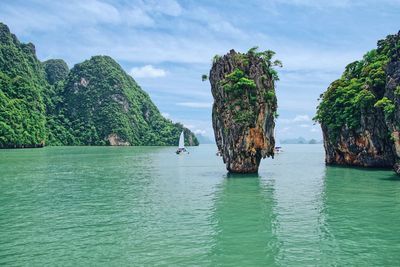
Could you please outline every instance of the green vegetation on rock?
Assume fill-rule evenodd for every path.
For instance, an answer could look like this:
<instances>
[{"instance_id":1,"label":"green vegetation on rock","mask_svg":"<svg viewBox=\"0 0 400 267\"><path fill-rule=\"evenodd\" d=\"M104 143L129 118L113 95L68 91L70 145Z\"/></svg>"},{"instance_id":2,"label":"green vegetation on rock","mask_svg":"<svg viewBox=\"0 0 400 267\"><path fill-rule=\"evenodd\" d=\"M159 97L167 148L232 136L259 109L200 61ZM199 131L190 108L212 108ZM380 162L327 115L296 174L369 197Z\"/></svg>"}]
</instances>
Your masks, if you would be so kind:
<instances>
[{"instance_id":1,"label":"green vegetation on rock","mask_svg":"<svg viewBox=\"0 0 400 267\"><path fill-rule=\"evenodd\" d=\"M257 88L255 81L249 77L248 72L249 63L253 58L262 63L262 67L267 74L261 77L263 81L273 80L274 81L279 80L276 70L272 67L277 66L282 66L282 63L278 60L271 62L272 57L274 56L275 52L268 50L262 52L258 52L258 47L253 47L246 53L236 53L233 58L237 67L230 73L226 75L224 79L219 82L227 96L227 100L230 104L229 108L232 110L235 122L245 125L252 125L255 123L257 102L262 102L264 101L275 106L276 104L276 96L274 90L272 89L265 91L258 101ZM214 56L213 63L220 58L219 56Z\"/></svg>"},{"instance_id":2,"label":"green vegetation on rock","mask_svg":"<svg viewBox=\"0 0 400 267\"><path fill-rule=\"evenodd\" d=\"M46 80L47 80L49 84L54 85L55 83L63 81L67 76L69 72L69 70L68 66L63 59L51 59L42 63L46 74Z\"/></svg>"},{"instance_id":3,"label":"green vegetation on rock","mask_svg":"<svg viewBox=\"0 0 400 267\"><path fill-rule=\"evenodd\" d=\"M391 100L386 97L383 97L383 98L377 101L374 105L374 107L381 108L383 109L385 116L386 119L390 118L393 114L395 111L395 104Z\"/></svg>"},{"instance_id":4,"label":"green vegetation on rock","mask_svg":"<svg viewBox=\"0 0 400 267\"><path fill-rule=\"evenodd\" d=\"M317 109L317 113L314 119L320 123L323 133L327 164L334 164L369 167L393 167L398 174L400 174L399 141L400 123L400 87L400 33L389 35L383 40L378 41L377 49L372 50L365 54L362 60L351 63L346 68L341 78L333 82L321 97L321 101Z\"/></svg>"},{"instance_id":5,"label":"green vegetation on rock","mask_svg":"<svg viewBox=\"0 0 400 267\"><path fill-rule=\"evenodd\" d=\"M388 41L383 40L378 42L378 48L370 51L364 55L362 60L353 62L347 66L341 78L333 82L325 93L321 95L321 101L317 109L317 113L314 119L326 127L328 132L331 137L338 137L341 130L344 127L348 129L356 129L360 126L361 116L376 109L383 108L386 118L389 118L395 108L393 103L389 103L390 100L384 97L386 78L385 69L393 52L392 47Z\"/></svg>"},{"instance_id":6,"label":"green vegetation on rock","mask_svg":"<svg viewBox=\"0 0 400 267\"><path fill-rule=\"evenodd\" d=\"M45 112L45 107L42 95L45 91L46 83L43 69L41 63L37 60L34 47L31 43L27 44L23 44L19 42L15 35L11 34L7 26L0 22L0 148L9 147L32 147L45 145L46 133L45 125L46 121Z\"/></svg>"},{"instance_id":7,"label":"green vegetation on rock","mask_svg":"<svg viewBox=\"0 0 400 267\"><path fill-rule=\"evenodd\" d=\"M281 66L280 61L271 62L274 52L269 50L259 53L256 46L245 53L239 53L232 49L226 54L220 57L216 57L210 70L209 79L214 100L212 114L212 119L216 143L229 172L240 173L253 173L258 171L258 167L262 158L273 156L275 143L274 132L277 104L275 92L275 82L278 78L273 66Z\"/></svg>"}]
</instances>

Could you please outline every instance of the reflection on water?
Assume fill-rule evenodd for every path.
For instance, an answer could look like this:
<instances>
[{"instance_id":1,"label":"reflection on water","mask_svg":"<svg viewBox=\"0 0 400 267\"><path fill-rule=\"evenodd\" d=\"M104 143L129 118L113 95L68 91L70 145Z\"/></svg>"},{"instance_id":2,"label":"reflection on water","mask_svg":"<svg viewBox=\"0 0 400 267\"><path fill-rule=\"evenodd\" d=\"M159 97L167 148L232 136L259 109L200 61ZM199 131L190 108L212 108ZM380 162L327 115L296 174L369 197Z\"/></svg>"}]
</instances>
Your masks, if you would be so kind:
<instances>
[{"instance_id":1,"label":"reflection on water","mask_svg":"<svg viewBox=\"0 0 400 267\"><path fill-rule=\"evenodd\" d=\"M304 266L323 265L323 252L320 247L321 241L324 237L320 226L323 219L321 212L323 208L323 178L325 166L323 160L323 151L321 146L308 146L306 151L302 145L298 146L287 146L284 153L277 155L276 159L267 161L268 166L263 166L274 179L274 201L273 212L276 218L276 238L279 243L279 250L276 260L279 266Z\"/></svg>"},{"instance_id":2,"label":"reflection on water","mask_svg":"<svg viewBox=\"0 0 400 267\"><path fill-rule=\"evenodd\" d=\"M324 213L326 230L330 238L323 243L325 256L330 263L336 262L340 266L342 262L352 266L398 266L400 259L400 237L399 233L400 229L400 183L390 171L357 169L353 168L333 167L327 167L324 182Z\"/></svg>"},{"instance_id":3,"label":"reflection on water","mask_svg":"<svg viewBox=\"0 0 400 267\"><path fill-rule=\"evenodd\" d=\"M215 241L211 253L212 262L214 266L222 262L228 265L235 265L239 263L244 266L257 265L266 265L270 266L274 264L278 249L278 245L275 233L275 216L273 212L274 201L273 196L273 181L267 181L264 185L259 175L231 175L223 179L216 192L214 212L212 219L215 226Z\"/></svg>"},{"instance_id":4,"label":"reflection on water","mask_svg":"<svg viewBox=\"0 0 400 267\"><path fill-rule=\"evenodd\" d=\"M78 147L17 150L0 150L0 265L95 265L140 266L145 265L216 266L396 266L400 261L400 192L400 179L390 171L329 167L325 167L323 148L317 145L287 145L284 152L275 158L263 161L258 175L244 176L240 175L228 176L220 158L215 156L215 146L202 146L190 149L190 155L180 156L175 154L175 148L139 147L116 148L104 147Z\"/></svg>"}]
</instances>

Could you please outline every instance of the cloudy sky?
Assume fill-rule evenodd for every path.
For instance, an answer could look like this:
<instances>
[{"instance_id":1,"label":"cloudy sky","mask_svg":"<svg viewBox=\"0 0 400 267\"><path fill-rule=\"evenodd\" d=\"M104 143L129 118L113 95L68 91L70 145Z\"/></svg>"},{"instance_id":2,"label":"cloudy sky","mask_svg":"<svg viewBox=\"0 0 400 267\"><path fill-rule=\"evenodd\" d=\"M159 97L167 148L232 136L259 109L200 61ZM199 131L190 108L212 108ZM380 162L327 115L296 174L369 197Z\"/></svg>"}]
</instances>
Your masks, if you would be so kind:
<instances>
[{"instance_id":1,"label":"cloudy sky","mask_svg":"<svg viewBox=\"0 0 400 267\"><path fill-rule=\"evenodd\" d=\"M319 125L313 125L311 119L314 115L318 97L332 81L338 78L347 64L362 57L365 52L375 47L377 40L400 30L400 0L335 0L258 0L250 1L181 0L119 0L68 0L64 1L44 0L1 0L0 5L0 21L5 22L21 41L35 43L39 59L63 58L70 67L96 54L110 55L120 63L150 95L163 114L173 120L182 122L196 132L212 137L211 116L212 99L209 82L201 82L201 74L209 72L212 57L216 54L224 54L233 48L244 53L256 44L262 50L271 49L277 52L276 58L283 62L284 67L279 70L280 80L277 84L278 108L277 134L279 139L299 137L322 139Z\"/></svg>"}]
</instances>

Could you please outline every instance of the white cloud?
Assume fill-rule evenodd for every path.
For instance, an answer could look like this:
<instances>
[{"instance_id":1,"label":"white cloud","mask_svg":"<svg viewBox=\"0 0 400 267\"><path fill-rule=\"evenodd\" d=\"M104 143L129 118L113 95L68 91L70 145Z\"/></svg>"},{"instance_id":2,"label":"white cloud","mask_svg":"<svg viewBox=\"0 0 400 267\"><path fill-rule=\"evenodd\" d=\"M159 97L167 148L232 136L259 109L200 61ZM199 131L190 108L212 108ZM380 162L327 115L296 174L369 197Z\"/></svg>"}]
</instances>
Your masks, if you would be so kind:
<instances>
[{"instance_id":1,"label":"white cloud","mask_svg":"<svg viewBox=\"0 0 400 267\"><path fill-rule=\"evenodd\" d=\"M273 2L281 4L289 5L302 6L318 8L329 7L343 8L351 6L352 2L356 2L357 1L343 0L333 0L335 1L329 0L274 0Z\"/></svg>"},{"instance_id":2,"label":"white cloud","mask_svg":"<svg viewBox=\"0 0 400 267\"><path fill-rule=\"evenodd\" d=\"M137 78L150 78L163 77L167 74L165 70L153 67L152 65L146 65L142 67L135 67L131 69L130 74L132 77Z\"/></svg>"},{"instance_id":3,"label":"white cloud","mask_svg":"<svg viewBox=\"0 0 400 267\"><path fill-rule=\"evenodd\" d=\"M182 13L183 9L182 8L178 2L174 0L164 0L160 1L156 0L148 0L146 4L146 9L147 9L152 12L157 12L171 16L178 16Z\"/></svg>"},{"instance_id":4,"label":"white cloud","mask_svg":"<svg viewBox=\"0 0 400 267\"><path fill-rule=\"evenodd\" d=\"M214 133L212 125L211 120L207 119L208 120L195 120L197 119L191 120L193 119L176 118L176 122L177 121L181 122L184 126L188 128L192 131L194 132L198 130L203 131L204 131L204 136L206 136L212 139L214 138ZM174 120L175 122L175 117Z\"/></svg>"},{"instance_id":5,"label":"white cloud","mask_svg":"<svg viewBox=\"0 0 400 267\"><path fill-rule=\"evenodd\" d=\"M193 131L195 132L193 133L197 134L206 135L207 132L205 130L197 129Z\"/></svg>"},{"instance_id":6,"label":"white cloud","mask_svg":"<svg viewBox=\"0 0 400 267\"><path fill-rule=\"evenodd\" d=\"M136 7L129 9L125 9L121 11L121 17L122 15L124 21L127 25L131 27L140 26L153 26L155 25L155 21L151 18L149 14L148 14L142 9Z\"/></svg>"},{"instance_id":7,"label":"white cloud","mask_svg":"<svg viewBox=\"0 0 400 267\"><path fill-rule=\"evenodd\" d=\"M195 126L191 124L184 124L184 128L185 127L191 130L194 130Z\"/></svg>"},{"instance_id":8,"label":"white cloud","mask_svg":"<svg viewBox=\"0 0 400 267\"><path fill-rule=\"evenodd\" d=\"M116 23L120 22L120 14L118 10L114 6L100 1L94 0L90 0L88 1L80 1L76 2L76 6L75 10L77 10L81 18L92 18L100 22L107 22ZM68 14L69 17L72 14Z\"/></svg>"},{"instance_id":9,"label":"white cloud","mask_svg":"<svg viewBox=\"0 0 400 267\"><path fill-rule=\"evenodd\" d=\"M310 117L307 115L296 115L295 117L291 119L287 119L283 118L282 119L278 119L278 123L286 124L290 124L302 122L307 122L311 121Z\"/></svg>"},{"instance_id":10,"label":"white cloud","mask_svg":"<svg viewBox=\"0 0 400 267\"><path fill-rule=\"evenodd\" d=\"M300 124L299 126L303 128L307 128L312 127L310 125L306 124Z\"/></svg>"},{"instance_id":11,"label":"white cloud","mask_svg":"<svg viewBox=\"0 0 400 267\"><path fill-rule=\"evenodd\" d=\"M285 127L279 130L280 133L285 133L290 132L288 131L292 128L290 127Z\"/></svg>"},{"instance_id":12,"label":"white cloud","mask_svg":"<svg viewBox=\"0 0 400 267\"><path fill-rule=\"evenodd\" d=\"M212 11L213 10L202 8L197 9L188 11L190 18L196 20L202 24L207 26L210 30L219 35L226 34L232 36L243 36L244 33L238 28L228 21L220 13Z\"/></svg>"},{"instance_id":13,"label":"white cloud","mask_svg":"<svg viewBox=\"0 0 400 267\"><path fill-rule=\"evenodd\" d=\"M181 102L176 104L179 106L181 106L193 108L202 108L206 109L211 108L212 104L213 103L207 102Z\"/></svg>"},{"instance_id":14,"label":"white cloud","mask_svg":"<svg viewBox=\"0 0 400 267\"><path fill-rule=\"evenodd\" d=\"M293 120L293 122L302 122L311 121L310 117L307 115L296 115L296 116Z\"/></svg>"}]
</instances>

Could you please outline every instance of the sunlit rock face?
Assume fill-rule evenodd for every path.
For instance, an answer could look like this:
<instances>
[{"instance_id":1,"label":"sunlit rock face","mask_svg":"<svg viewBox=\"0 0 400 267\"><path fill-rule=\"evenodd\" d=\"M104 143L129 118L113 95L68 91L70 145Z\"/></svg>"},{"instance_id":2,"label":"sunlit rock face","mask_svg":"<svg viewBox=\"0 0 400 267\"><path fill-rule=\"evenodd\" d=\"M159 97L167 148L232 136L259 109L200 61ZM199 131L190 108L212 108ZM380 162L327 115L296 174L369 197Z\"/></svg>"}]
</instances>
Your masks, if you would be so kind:
<instances>
[{"instance_id":1,"label":"sunlit rock face","mask_svg":"<svg viewBox=\"0 0 400 267\"><path fill-rule=\"evenodd\" d=\"M264 54L251 51L245 54L232 51L221 57L215 56L209 77L212 93L214 100L212 112L212 119L216 143L228 171L235 173L257 173L261 158L273 156L275 143L274 136L275 119L277 106L274 83L277 78L276 73L272 68L273 64L270 60L274 53L266 50Z\"/></svg>"},{"instance_id":2,"label":"sunlit rock face","mask_svg":"<svg viewBox=\"0 0 400 267\"><path fill-rule=\"evenodd\" d=\"M365 54L362 60L354 62L348 65L341 78L333 82L323 96L317 111L316 121L320 121L323 133L327 164L349 165L353 166L394 168L396 172L400 173L400 140L399 135L400 117L400 33L393 35L389 35L386 39L378 41L378 48Z\"/></svg>"}]
</instances>

